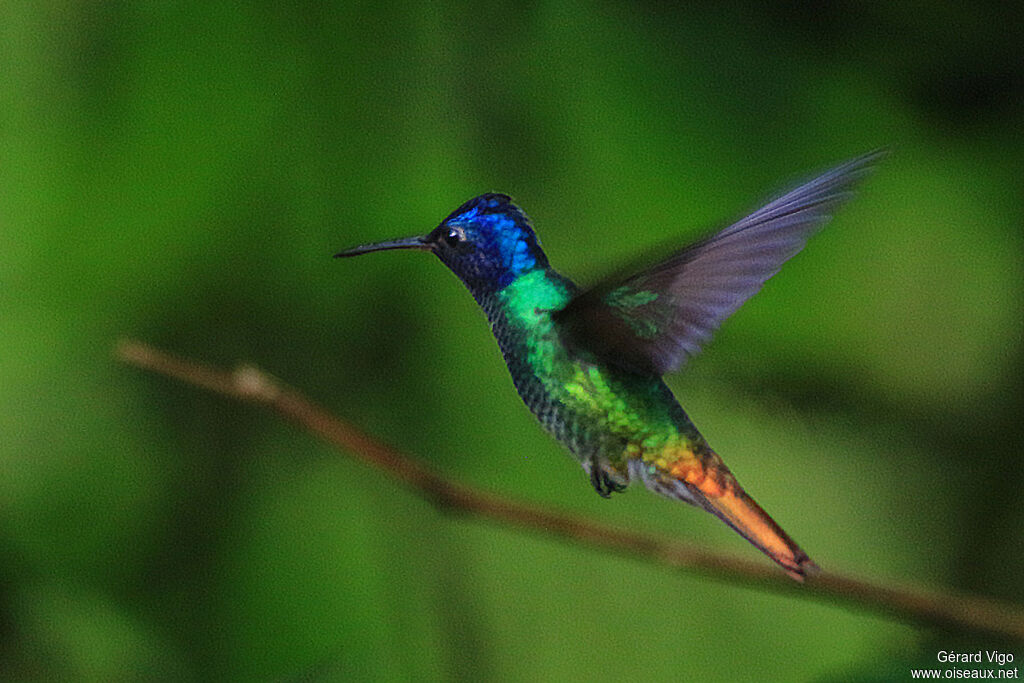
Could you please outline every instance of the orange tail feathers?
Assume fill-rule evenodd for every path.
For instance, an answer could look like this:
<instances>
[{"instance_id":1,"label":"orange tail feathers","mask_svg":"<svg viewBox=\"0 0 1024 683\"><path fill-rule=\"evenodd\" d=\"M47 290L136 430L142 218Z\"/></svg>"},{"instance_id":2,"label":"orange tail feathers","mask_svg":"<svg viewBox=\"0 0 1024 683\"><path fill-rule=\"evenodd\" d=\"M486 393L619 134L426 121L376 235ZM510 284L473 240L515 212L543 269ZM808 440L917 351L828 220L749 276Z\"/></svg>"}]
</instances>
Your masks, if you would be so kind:
<instances>
[{"instance_id":1,"label":"orange tail feathers","mask_svg":"<svg viewBox=\"0 0 1024 683\"><path fill-rule=\"evenodd\" d=\"M703 507L717 516L778 564L795 580L803 582L805 576L817 573L820 569L796 543L786 533L744 490L737 485L733 487L727 487L721 495L713 496L706 495L694 486L692 490Z\"/></svg>"},{"instance_id":2,"label":"orange tail feathers","mask_svg":"<svg viewBox=\"0 0 1024 683\"><path fill-rule=\"evenodd\" d=\"M802 582L806 576L816 574L820 569L788 535L741 487L714 451L706 451L696 458L692 452L686 451L679 457L644 463L638 458L630 462L630 475L643 481L648 488L665 496L681 500L711 512L778 564L795 580Z\"/></svg>"}]
</instances>

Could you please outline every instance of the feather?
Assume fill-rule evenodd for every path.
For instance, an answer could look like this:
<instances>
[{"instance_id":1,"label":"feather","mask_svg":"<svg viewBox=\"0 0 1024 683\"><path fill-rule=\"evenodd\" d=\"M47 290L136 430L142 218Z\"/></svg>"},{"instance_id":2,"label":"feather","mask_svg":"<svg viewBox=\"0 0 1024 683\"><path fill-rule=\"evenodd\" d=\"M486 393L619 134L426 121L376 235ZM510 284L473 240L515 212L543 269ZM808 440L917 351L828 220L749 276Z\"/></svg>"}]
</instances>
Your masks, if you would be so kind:
<instances>
[{"instance_id":1,"label":"feather","mask_svg":"<svg viewBox=\"0 0 1024 683\"><path fill-rule=\"evenodd\" d=\"M641 271L623 278L612 278L576 295L564 308L553 315L567 344L585 349L618 366L636 372L662 374L679 369L708 342L717 328L806 244L807 240L827 222L833 209L851 197L852 186L869 172L873 164L886 154L880 150L854 158L779 197L722 231L687 247Z\"/></svg>"}]
</instances>

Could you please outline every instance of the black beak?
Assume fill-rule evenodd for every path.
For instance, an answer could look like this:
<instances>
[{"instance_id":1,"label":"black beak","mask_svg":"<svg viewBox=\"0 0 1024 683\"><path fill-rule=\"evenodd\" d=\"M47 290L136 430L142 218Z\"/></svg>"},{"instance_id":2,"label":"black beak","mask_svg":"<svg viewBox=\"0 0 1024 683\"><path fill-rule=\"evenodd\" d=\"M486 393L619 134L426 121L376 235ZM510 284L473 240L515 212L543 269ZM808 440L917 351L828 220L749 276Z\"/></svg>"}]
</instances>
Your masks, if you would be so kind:
<instances>
[{"instance_id":1,"label":"black beak","mask_svg":"<svg viewBox=\"0 0 1024 683\"><path fill-rule=\"evenodd\" d=\"M385 250L404 249L429 250L432 249L431 243L427 241L425 237L418 236L416 237L402 238L357 246L340 252L334 255L335 258L356 256L372 252Z\"/></svg>"}]
</instances>

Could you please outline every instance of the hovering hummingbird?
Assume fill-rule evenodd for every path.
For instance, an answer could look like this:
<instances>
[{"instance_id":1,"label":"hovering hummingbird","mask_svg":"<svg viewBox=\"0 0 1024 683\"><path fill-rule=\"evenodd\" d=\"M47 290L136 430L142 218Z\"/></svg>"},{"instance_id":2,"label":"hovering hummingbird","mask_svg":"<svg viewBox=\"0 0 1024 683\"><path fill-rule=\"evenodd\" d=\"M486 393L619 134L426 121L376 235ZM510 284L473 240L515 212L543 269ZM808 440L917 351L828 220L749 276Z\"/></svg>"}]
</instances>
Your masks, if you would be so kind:
<instances>
[{"instance_id":1,"label":"hovering hummingbird","mask_svg":"<svg viewBox=\"0 0 1024 683\"><path fill-rule=\"evenodd\" d=\"M460 278L486 314L520 396L546 430L575 454L598 494L605 498L636 480L658 493L702 508L720 518L799 581L818 566L745 491L717 453L706 442L660 377L678 369L701 349L719 325L781 268L829 218L831 210L851 196L851 188L884 153L877 151L854 158L779 197L738 222L626 277L614 277L583 291L551 267L525 214L504 194L483 194L464 203L426 235L357 246L335 255L342 258L395 248L431 251Z\"/></svg>"}]
</instances>

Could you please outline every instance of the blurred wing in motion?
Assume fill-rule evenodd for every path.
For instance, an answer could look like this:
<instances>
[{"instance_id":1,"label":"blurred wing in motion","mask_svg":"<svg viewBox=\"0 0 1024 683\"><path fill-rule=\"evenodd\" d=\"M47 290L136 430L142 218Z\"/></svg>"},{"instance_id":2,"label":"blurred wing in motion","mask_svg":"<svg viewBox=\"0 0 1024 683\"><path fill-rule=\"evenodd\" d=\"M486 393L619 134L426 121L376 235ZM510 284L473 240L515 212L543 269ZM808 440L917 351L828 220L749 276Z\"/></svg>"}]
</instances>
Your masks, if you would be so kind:
<instances>
[{"instance_id":1,"label":"blurred wing in motion","mask_svg":"<svg viewBox=\"0 0 1024 683\"><path fill-rule=\"evenodd\" d=\"M832 210L852 196L852 188L886 152L879 150L854 158L779 197L743 219L712 236L687 247L651 267L627 277L609 280L579 294L554 315L568 344L594 352L608 362L638 372L660 374L677 370L709 340L717 328L807 243L807 239L826 223Z\"/></svg>"}]
</instances>

